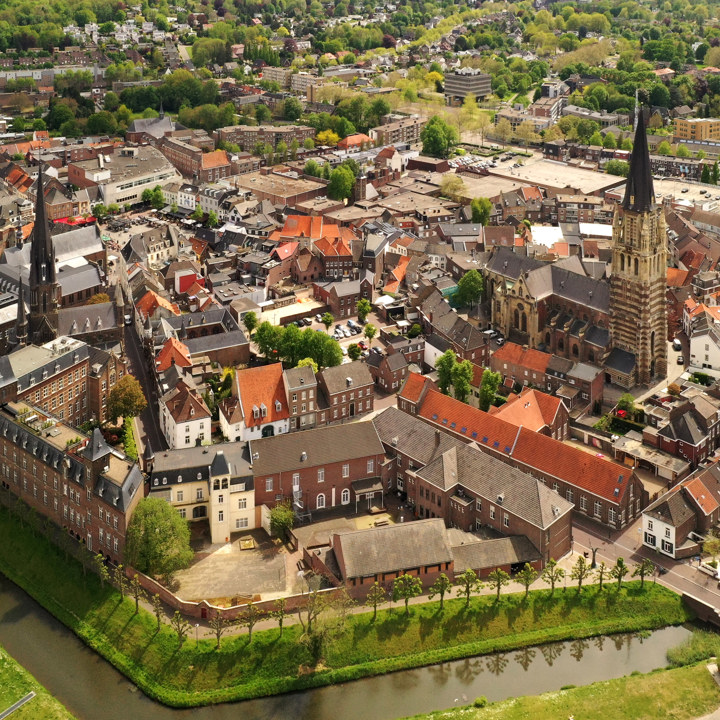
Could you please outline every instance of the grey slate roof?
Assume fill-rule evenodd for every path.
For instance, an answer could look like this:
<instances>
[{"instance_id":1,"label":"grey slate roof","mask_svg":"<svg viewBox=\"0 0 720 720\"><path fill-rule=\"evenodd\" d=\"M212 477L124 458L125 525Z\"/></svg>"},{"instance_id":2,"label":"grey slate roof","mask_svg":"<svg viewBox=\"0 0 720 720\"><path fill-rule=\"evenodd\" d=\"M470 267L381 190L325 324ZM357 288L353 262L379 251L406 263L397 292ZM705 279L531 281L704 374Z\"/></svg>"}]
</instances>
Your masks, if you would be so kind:
<instances>
[{"instance_id":1,"label":"grey slate roof","mask_svg":"<svg viewBox=\"0 0 720 720\"><path fill-rule=\"evenodd\" d=\"M342 553L336 553L345 578L369 577L378 574L447 563L452 560L452 552L450 548L444 521L440 517L384 527L335 533L330 539L334 548L339 547Z\"/></svg>"},{"instance_id":2,"label":"grey slate roof","mask_svg":"<svg viewBox=\"0 0 720 720\"><path fill-rule=\"evenodd\" d=\"M605 366L611 369L630 376L635 365L635 358L634 354L618 348L613 348L605 361Z\"/></svg>"},{"instance_id":3,"label":"grey slate roof","mask_svg":"<svg viewBox=\"0 0 720 720\"><path fill-rule=\"evenodd\" d=\"M685 497L681 485L663 495L642 512L644 514L676 527L680 526L690 517L695 515L693 508Z\"/></svg>"},{"instance_id":4,"label":"grey slate roof","mask_svg":"<svg viewBox=\"0 0 720 720\"><path fill-rule=\"evenodd\" d=\"M63 297L97 287L102 284L102 278L99 269L93 265L84 265L86 266L76 267L65 266L58 271L57 279L61 286Z\"/></svg>"},{"instance_id":5,"label":"grey slate roof","mask_svg":"<svg viewBox=\"0 0 720 720\"><path fill-rule=\"evenodd\" d=\"M73 337L89 333L104 331L116 328L117 324L116 308L113 302L102 303L68 308L63 308L58 311L58 332L60 336L65 335Z\"/></svg>"},{"instance_id":6,"label":"grey slate roof","mask_svg":"<svg viewBox=\"0 0 720 720\"><path fill-rule=\"evenodd\" d=\"M222 452L225 464L229 466L231 479L241 479L248 484L245 489L253 489L253 475L247 442L235 442L205 447L184 448L156 453L150 477L151 490L178 483L209 479L218 451Z\"/></svg>"},{"instance_id":7,"label":"grey slate roof","mask_svg":"<svg viewBox=\"0 0 720 720\"><path fill-rule=\"evenodd\" d=\"M499 246L492 256L486 267L488 271L512 279L516 279L523 273L527 271L531 271L544 266L545 264L532 258L517 254L511 249Z\"/></svg>"},{"instance_id":8,"label":"grey slate roof","mask_svg":"<svg viewBox=\"0 0 720 720\"><path fill-rule=\"evenodd\" d=\"M323 379L328 393L332 395L348 390L373 384L373 380L365 363L358 360L348 363L322 369L319 374ZM346 383L349 377L351 384Z\"/></svg>"},{"instance_id":9,"label":"grey slate roof","mask_svg":"<svg viewBox=\"0 0 720 720\"><path fill-rule=\"evenodd\" d=\"M541 554L526 536L513 536L489 540L484 540L451 546L454 559L454 568L456 575L471 569L475 571L519 563L532 562L542 559Z\"/></svg>"},{"instance_id":10,"label":"grey slate roof","mask_svg":"<svg viewBox=\"0 0 720 720\"><path fill-rule=\"evenodd\" d=\"M376 455L384 455L384 450L374 426L371 422L356 422L343 425L335 425L252 440L251 445L253 472L256 477L291 471L304 467L316 467Z\"/></svg>"}]
</instances>

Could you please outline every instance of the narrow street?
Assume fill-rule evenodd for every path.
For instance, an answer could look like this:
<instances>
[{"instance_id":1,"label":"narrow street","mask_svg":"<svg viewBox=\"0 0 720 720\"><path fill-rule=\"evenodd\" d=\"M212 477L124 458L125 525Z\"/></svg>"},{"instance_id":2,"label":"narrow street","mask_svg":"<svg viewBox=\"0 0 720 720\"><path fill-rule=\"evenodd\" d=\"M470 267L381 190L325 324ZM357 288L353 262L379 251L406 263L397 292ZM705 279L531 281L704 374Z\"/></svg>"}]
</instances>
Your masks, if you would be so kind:
<instances>
[{"instance_id":1,"label":"narrow street","mask_svg":"<svg viewBox=\"0 0 720 720\"><path fill-rule=\"evenodd\" d=\"M128 369L141 385L148 403L147 407L136 420L136 427L138 439L138 452L141 457L148 439L154 452L167 449L167 443L160 427L157 404L157 395L148 371L147 361L134 325L124 327L125 339L125 350L128 360Z\"/></svg>"}]
</instances>

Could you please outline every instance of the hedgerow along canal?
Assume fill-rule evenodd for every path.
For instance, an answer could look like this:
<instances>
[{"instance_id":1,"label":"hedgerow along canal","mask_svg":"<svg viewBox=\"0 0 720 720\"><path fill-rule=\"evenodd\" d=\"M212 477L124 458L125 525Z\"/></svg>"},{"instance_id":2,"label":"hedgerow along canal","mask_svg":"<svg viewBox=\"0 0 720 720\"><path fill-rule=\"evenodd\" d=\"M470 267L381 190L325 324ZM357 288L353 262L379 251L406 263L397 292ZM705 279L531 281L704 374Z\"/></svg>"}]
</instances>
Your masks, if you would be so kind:
<instances>
[{"instance_id":1,"label":"hedgerow along canal","mask_svg":"<svg viewBox=\"0 0 720 720\"><path fill-rule=\"evenodd\" d=\"M690 630L684 627L663 628L644 637L627 634L561 643L452 662L365 679L350 683L237 703L186 710L173 710L148 699L108 663L94 653L17 586L0 574L0 644L80 720L147 720L262 720L368 720L389 720L470 703L481 694L494 701L516 696L557 690L566 685L580 685L623 676L635 671L643 673L666 665L665 652L689 636Z\"/></svg>"}]
</instances>

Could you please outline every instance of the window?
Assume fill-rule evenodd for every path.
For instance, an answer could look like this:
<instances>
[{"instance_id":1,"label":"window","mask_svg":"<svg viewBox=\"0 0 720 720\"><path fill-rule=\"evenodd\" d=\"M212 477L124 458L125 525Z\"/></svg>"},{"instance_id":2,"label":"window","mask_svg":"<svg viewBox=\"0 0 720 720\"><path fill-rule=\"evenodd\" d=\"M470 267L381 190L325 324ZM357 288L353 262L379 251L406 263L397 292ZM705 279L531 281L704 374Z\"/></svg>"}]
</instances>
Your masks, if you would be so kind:
<instances>
[{"instance_id":1,"label":"window","mask_svg":"<svg viewBox=\"0 0 720 720\"><path fill-rule=\"evenodd\" d=\"M647 525L648 530L651 531L653 530L653 522L652 520L648 520Z\"/></svg>"},{"instance_id":2,"label":"window","mask_svg":"<svg viewBox=\"0 0 720 720\"><path fill-rule=\"evenodd\" d=\"M324 473L324 469L318 469L317 479L319 483L324 482L325 477Z\"/></svg>"},{"instance_id":3,"label":"window","mask_svg":"<svg viewBox=\"0 0 720 720\"><path fill-rule=\"evenodd\" d=\"M509 527L509 516L508 514L504 514L503 523L504 527Z\"/></svg>"},{"instance_id":4,"label":"window","mask_svg":"<svg viewBox=\"0 0 720 720\"><path fill-rule=\"evenodd\" d=\"M668 538L668 540L671 536L671 532L670 528L666 528L665 531L665 538Z\"/></svg>"},{"instance_id":5,"label":"window","mask_svg":"<svg viewBox=\"0 0 720 720\"><path fill-rule=\"evenodd\" d=\"M668 542L665 540L663 540L661 546L663 551L669 554L673 554L674 547L672 543Z\"/></svg>"},{"instance_id":6,"label":"window","mask_svg":"<svg viewBox=\"0 0 720 720\"><path fill-rule=\"evenodd\" d=\"M317 495L316 504L316 509L324 509L325 507L325 494L321 493Z\"/></svg>"},{"instance_id":7,"label":"window","mask_svg":"<svg viewBox=\"0 0 720 720\"><path fill-rule=\"evenodd\" d=\"M566 499L570 502L574 502L574 494L573 490L569 489L566 492Z\"/></svg>"},{"instance_id":8,"label":"window","mask_svg":"<svg viewBox=\"0 0 720 720\"><path fill-rule=\"evenodd\" d=\"M176 501L179 502L183 502L184 498L184 492L182 491L177 491L176 494Z\"/></svg>"},{"instance_id":9,"label":"window","mask_svg":"<svg viewBox=\"0 0 720 720\"><path fill-rule=\"evenodd\" d=\"M553 484L552 488L555 492L559 492L559 485L557 482L553 482Z\"/></svg>"},{"instance_id":10,"label":"window","mask_svg":"<svg viewBox=\"0 0 720 720\"><path fill-rule=\"evenodd\" d=\"M375 460L371 459L367 461L367 473L370 474L374 472L374 461Z\"/></svg>"},{"instance_id":11,"label":"window","mask_svg":"<svg viewBox=\"0 0 720 720\"><path fill-rule=\"evenodd\" d=\"M249 527L249 523L248 518L237 518L235 524L236 529L240 529L247 528Z\"/></svg>"},{"instance_id":12,"label":"window","mask_svg":"<svg viewBox=\"0 0 720 720\"><path fill-rule=\"evenodd\" d=\"M218 504L223 504L224 502L224 496L223 494L219 494L218 497L218 501L217 499Z\"/></svg>"},{"instance_id":13,"label":"window","mask_svg":"<svg viewBox=\"0 0 720 720\"><path fill-rule=\"evenodd\" d=\"M595 500L594 505L594 513L595 517L599 517L601 516L602 506L600 502Z\"/></svg>"},{"instance_id":14,"label":"window","mask_svg":"<svg viewBox=\"0 0 720 720\"><path fill-rule=\"evenodd\" d=\"M491 519L495 519L495 507L491 505L490 508L490 517Z\"/></svg>"},{"instance_id":15,"label":"window","mask_svg":"<svg viewBox=\"0 0 720 720\"><path fill-rule=\"evenodd\" d=\"M609 508L608 511L608 522L612 524L615 524L617 515L616 516L616 512L614 508Z\"/></svg>"},{"instance_id":16,"label":"window","mask_svg":"<svg viewBox=\"0 0 720 720\"><path fill-rule=\"evenodd\" d=\"M349 476L349 464L344 464L342 467L342 477L344 478L348 478Z\"/></svg>"},{"instance_id":17,"label":"window","mask_svg":"<svg viewBox=\"0 0 720 720\"><path fill-rule=\"evenodd\" d=\"M344 506L345 505L349 504L350 500L350 493L349 489L345 488L347 489L343 489L341 496L341 502Z\"/></svg>"},{"instance_id":18,"label":"window","mask_svg":"<svg viewBox=\"0 0 720 720\"><path fill-rule=\"evenodd\" d=\"M181 518L186 519L187 513L187 509L185 508L180 508L179 511L178 511Z\"/></svg>"},{"instance_id":19,"label":"window","mask_svg":"<svg viewBox=\"0 0 720 720\"><path fill-rule=\"evenodd\" d=\"M266 488L266 492L272 492L273 490L273 478L267 478L265 482Z\"/></svg>"},{"instance_id":20,"label":"window","mask_svg":"<svg viewBox=\"0 0 720 720\"><path fill-rule=\"evenodd\" d=\"M196 491L196 500L201 501L203 500L203 490L202 488L198 488Z\"/></svg>"},{"instance_id":21,"label":"window","mask_svg":"<svg viewBox=\"0 0 720 720\"><path fill-rule=\"evenodd\" d=\"M581 510L586 511L587 511L587 499L585 496L581 496L580 499L580 506Z\"/></svg>"},{"instance_id":22,"label":"window","mask_svg":"<svg viewBox=\"0 0 720 720\"><path fill-rule=\"evenodd\" d=\"M645 536L645 543L652 546L656 546L656 537L652 534L648 532L646 532L644 538Z\"/></svg>"},{"instance_id":23,"label":"window","mask_svg":"<svg viewBox=\"0 0 720 720\"><path fill-rule=\"evenodd\" d=\"M224 513L222 510L218 512L218 520L219 522L223 522L224 520Z\"/></svg>"}]
</instances>

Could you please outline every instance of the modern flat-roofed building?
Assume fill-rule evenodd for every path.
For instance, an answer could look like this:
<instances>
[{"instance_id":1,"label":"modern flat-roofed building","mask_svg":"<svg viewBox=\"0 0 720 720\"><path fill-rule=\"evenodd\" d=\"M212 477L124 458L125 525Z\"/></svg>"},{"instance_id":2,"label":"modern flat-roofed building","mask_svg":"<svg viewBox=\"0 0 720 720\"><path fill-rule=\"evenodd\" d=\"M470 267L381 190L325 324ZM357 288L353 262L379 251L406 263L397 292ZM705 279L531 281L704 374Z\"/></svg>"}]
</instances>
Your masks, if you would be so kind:
<instances>
[{"instance_id":1,"label":"modern flat-roofed building","mask_svg":"<svg viewBox=\"0 0 720 720\"><path fill-rule=\"evenodd\" d=\"M385 145L392 145L402 143L415 143L419 141L420 137L420 132L427 122L418 117L410 117L395 121L373 128L369 131L369 135L376 146Z\"/></svg>"},{"instance_id":2,"label":"modern flat-roofed building","mask_svg":"<svg viewBox=\"0 0 720 720\"><path fill-rule=\"evenodd\" d=\"M456 69L454 73L445 75L445 81L444 92L446 101L448 105L461 105L464 99L468 94L472 94L477 98L483 98L492 93L491 82L491 76L476 69L466 67L464 68Z\"/></svg>"},{"instance_id":3,"label":"modern flat-roofed building","mask_svg":"<svg viewBox=\"0 0 720 720\"><path fill-rule=\"evenodd\" d=\"M275 126L267 125L252 126L238 125L221 128L216 131L216 135L219 142L233 143L239 145L241 149L251 152L259 142L269 144L274 148L281 142L285 142L288 148L295 139L300 146L308 139L313 139L316 132L314 128L308 126L296 125Z\"/></svg>"},{"instance_id":4,"label":"modern flat-roofed building","mask_svg":"<svg viewBox=\"0 0 720 720\"><path fill-rule=\"evenodd\" d=\"M717 141L720 137L720 119L716 118L676 118L675 123L675 139L679 140L702 141Z\"/></svg>"}]
</instances>

